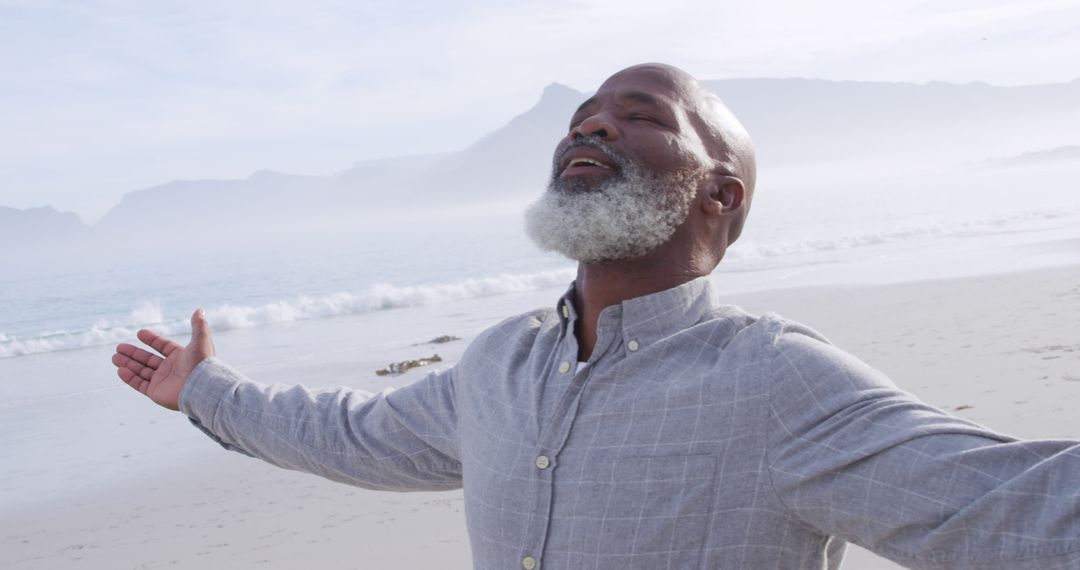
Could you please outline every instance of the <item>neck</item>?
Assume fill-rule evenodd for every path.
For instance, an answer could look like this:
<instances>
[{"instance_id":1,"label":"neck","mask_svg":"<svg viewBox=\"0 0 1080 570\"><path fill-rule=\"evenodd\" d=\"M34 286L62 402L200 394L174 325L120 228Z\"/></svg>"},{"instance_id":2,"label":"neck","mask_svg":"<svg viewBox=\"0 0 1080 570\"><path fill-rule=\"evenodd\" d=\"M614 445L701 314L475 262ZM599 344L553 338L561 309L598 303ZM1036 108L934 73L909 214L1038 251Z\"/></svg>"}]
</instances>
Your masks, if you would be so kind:
<instances>
[{"instance_id":1,"label":"neck","mask_svg":"<svg viewBox=\"0 0 1080 570\"><path fill-rule=\"evenodd\" d=\"M574 305L578 316L575 329L579 348L578 359L584 361L590 357L596 344L599 315L604 308L621 303L626 300L654 293L675 287L709 273L692 264L678 264L673 267L669 260L658 261L662 256L647 256L630 260L579 264L575 285Z\"/></svg>"}]
</instances>

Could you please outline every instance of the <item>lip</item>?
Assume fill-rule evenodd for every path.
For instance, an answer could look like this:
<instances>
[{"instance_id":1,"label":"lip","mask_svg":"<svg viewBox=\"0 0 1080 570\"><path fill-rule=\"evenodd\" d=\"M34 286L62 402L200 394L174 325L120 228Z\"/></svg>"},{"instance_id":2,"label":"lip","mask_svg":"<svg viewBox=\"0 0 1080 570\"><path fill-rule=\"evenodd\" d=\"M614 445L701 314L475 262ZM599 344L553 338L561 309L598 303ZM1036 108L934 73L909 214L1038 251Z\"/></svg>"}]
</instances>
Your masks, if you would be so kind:
<instances>
[{"instance_id":1,"label":"lip","mask_svg":"<svg viewBox=\"0 0 1080 570\"><path fill-rule=\"evenodd\" d=\"M606 175L616 172L616 166L607 155L596 149L585 146L577 146L566 151L561 158L559 164L560 171L559 175L563 178L580 175ZM576 164L571 166L572 162L579 159L592 161L599 164Z\"/></svg>"}]
</instances>

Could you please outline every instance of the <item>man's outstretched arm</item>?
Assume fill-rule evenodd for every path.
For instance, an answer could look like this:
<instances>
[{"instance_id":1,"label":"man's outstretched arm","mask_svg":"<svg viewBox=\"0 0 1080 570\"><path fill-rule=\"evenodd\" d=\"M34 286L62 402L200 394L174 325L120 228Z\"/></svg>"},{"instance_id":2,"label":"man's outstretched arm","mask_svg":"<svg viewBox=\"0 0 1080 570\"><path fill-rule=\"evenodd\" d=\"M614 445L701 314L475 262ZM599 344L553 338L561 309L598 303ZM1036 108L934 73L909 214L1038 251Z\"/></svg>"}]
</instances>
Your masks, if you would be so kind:
<instances>
[{"instance_id":1,"label":"man's outstretched arm","mask_svg":"<svg viewBox=\"0 0 1080 570\"><path fill-rule=\"evenodd\" d=\"M776 381L769 411L769 475L780 504L798 520L829 535L839 536L911 568L960 570L1080 568L1080 442L1061 440L1018 440L932 408L895 387L883 374L793 324L776 341L769 366Z\"/></svg>"},{"instance_id":2,"label":"man's outstretched arm","mask_svg":"<svg viewBox=\"0 0 1080 570\"><path fill-rule=\"evenodd\" d=\"M122 380L164 407L186 413L194 424L225 448L256 457L285 468L299 470L362 487L392 490L440 490L461 487L461 473L456 434L456 413L453 397L452 371L440 372L393 392L376 395L344 388L314 390L299 386L267 386L252 381L214 357L209 328L200 310L192 316L192 340L186 347L145 329L137 336L161 355L126 344L119 345L113 359Z\"/></svg>"}]
</instances>

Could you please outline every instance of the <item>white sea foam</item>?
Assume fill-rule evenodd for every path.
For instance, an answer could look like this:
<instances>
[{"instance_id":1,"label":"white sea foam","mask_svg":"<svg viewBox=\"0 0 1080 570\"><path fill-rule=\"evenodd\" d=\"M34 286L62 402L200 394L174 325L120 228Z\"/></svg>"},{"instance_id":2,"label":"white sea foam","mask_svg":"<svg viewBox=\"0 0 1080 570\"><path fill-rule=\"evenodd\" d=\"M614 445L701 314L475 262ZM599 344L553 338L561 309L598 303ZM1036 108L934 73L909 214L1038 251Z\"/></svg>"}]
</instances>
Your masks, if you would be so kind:
<instances>
[{"instance_id":1,"label":"white sea foam","mask_svg":"<svg viewBox=\"0 0 1080 570\"><path fill-rule=\"evenodd\" d=\"M575 273L573 268L517 275L502 275L464 280L456 283L410 286L397 286L389 284L377 284L357 292L341 292L320 296L302 295L290 300L281 300L256 306L228 305L205 308L213 330L225 330L312 319L324 318L398 308L436 304L451 301L535 290L569 283ZM33 336L7 336L0 332L0 359L32 354L77 349L134 340L137 329L151 327L165 335L183 335L189 331L187 316L167 318L157 302L140 302L127 318L114 321L101 321L82 331L56 331Z\"/></svg>"},{"instance_id":2,"label":"white sea foam","mask_svg":"<svg viewBox=\"0 0 1080 570\"><path fill-rule=\"evenodd\" d=\"M143 301L137 305L130 315L130 322L135 324L148 325L164 322L162 310L159 303L155 301Z\"/></svg>"},{"instance_id":3,"label":"white sea foam","mask_svg":"<svg viewBox=\"0 0 1080 570\"><path fill-rule=\"evenodd\" d=\"M973 236L1020 230L1029 224L1066 218L1077 215L1073 211L1061 209L1025 211L1006 216L997 216L948 224L932 223L921 225L910 225L886 230L858 232L829 238L811 238L799 240L789 240L773 243L754 243L750 241L736 245L727 256L729 260L746 260L779 258L790 255L840 250L899 242L922 238L943 238Z\"/></svg>"}]
</instances>

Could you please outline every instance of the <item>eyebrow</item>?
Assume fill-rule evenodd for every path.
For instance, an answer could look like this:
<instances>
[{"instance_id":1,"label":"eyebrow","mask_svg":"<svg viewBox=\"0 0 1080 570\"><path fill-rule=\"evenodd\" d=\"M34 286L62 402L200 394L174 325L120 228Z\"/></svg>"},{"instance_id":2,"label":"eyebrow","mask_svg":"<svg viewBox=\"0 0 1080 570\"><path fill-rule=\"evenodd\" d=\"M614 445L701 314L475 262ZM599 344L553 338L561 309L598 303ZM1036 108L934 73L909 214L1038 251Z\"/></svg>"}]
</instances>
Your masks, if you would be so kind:
<instances>
[{"instance_id":1,"label":"eyebrow","mask_svg":"<svg viewBox=\"0 0 1080 570\"><path fill-rule=\"evenodd\" d=\"M640 91L628 91L620 94L621 98L656 107L659 106L659 100L653 95ZM596 102L597 98L592 96L577 107L575 114L579 113L586 108Z\"/></svg>"},{"instance_id":2,"label":"eyebrow","mask_svg":"<svg viewBox=\"0 0 1080 570\"><path fill-rule=\"evenodd\" d=\"M623 94L623 98L653 106L658 106L659 102L657 98L647 93L638 91L630 91Z\"/></svg>"}]
</instances>

